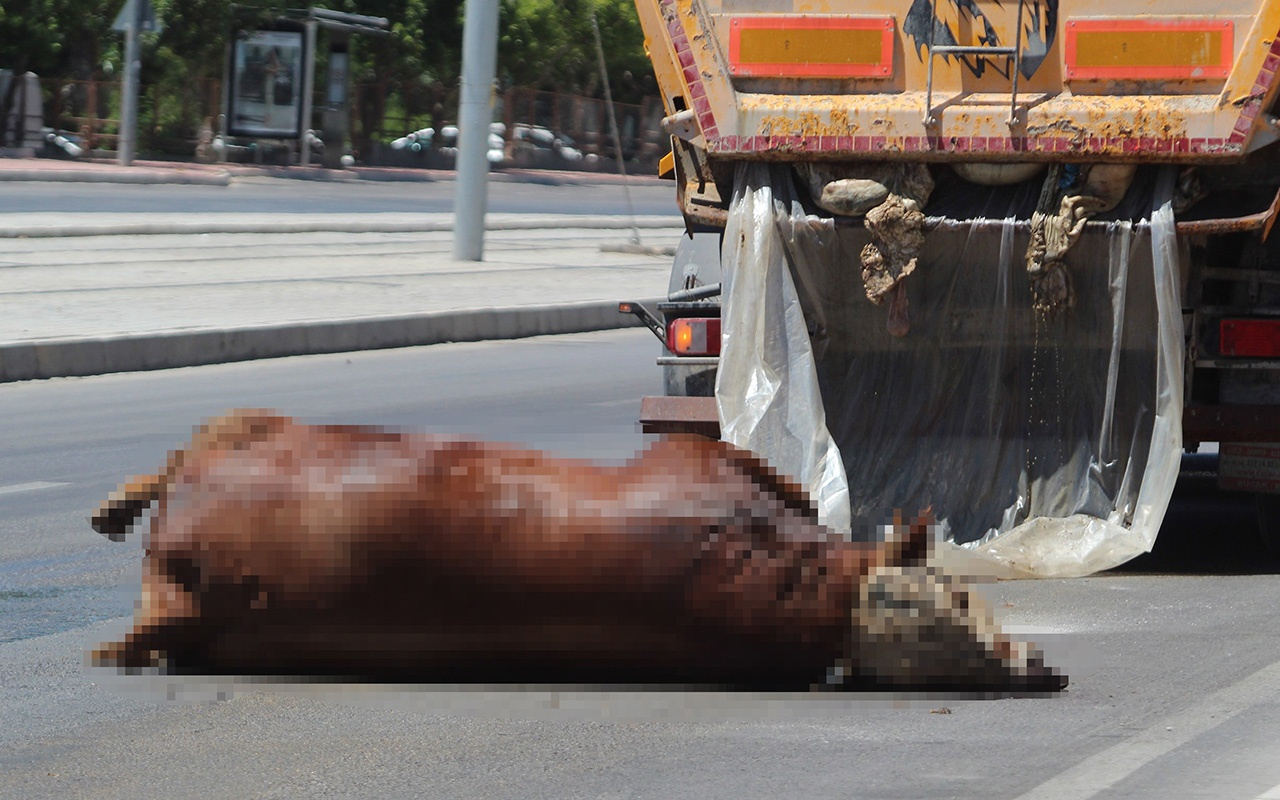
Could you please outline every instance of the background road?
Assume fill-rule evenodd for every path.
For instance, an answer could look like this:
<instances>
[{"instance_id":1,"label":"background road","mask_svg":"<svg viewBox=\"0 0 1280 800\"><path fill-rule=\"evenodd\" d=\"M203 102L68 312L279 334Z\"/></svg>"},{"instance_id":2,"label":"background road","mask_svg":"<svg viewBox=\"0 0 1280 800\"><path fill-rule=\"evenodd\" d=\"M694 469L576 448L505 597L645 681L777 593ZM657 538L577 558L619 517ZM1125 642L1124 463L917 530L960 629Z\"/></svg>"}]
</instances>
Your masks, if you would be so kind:
<instances>
[{"instance_id":1,"label":"background road","mask_svg":"<svg viewBox=\"0 0 1280 800\"><path fill-rule=\"evenodd\" d=\"M189 212L195 214L217 212L294 213L452 212L455 181L415 182L356 181L335 182L259 177L239 177L229 186L147 185L72 183L0 182L0 213L43 212L71 215L90 212L136 213L159 212ZM527 182L489 182L488 210L495 213L624 214L629 210L622 185L561 185ZM673 182L638 181L629 187L635 214L677 215Z\"/></svg>"},{"instance_id":2,"label":"background road","mask_svg":"<svg viewBox=\"0 0 1280 800\"><path fill-rule=\"evenodd\" d=\"M302 686L122 678L81 667L82 649L113 634L137 593L139 538L118 546L88 530L87 513L123 475L153 468L199 419L237 405L268 405L306 418L471 433L597 458L622 459L643 443L633 424L639 395L659 391L655 343L646 330L330 356L0 386L0 797L303 797L376 796L483 797L719 797L990 798L1259 797L1280 785L1280 619L1275 611L1280 581L1250 548L1248 510L1206 493L1203 480L1185 482L1148 566L1083 580L1003 583L987 590L1008 624L1040 641L1073 678L1071 690L1055 698L969 701L953 698L817 697L442 690L438 687ZM1208 571L1197 558L1207 551L1218 559Z\"/></svg>"}]
</instances>

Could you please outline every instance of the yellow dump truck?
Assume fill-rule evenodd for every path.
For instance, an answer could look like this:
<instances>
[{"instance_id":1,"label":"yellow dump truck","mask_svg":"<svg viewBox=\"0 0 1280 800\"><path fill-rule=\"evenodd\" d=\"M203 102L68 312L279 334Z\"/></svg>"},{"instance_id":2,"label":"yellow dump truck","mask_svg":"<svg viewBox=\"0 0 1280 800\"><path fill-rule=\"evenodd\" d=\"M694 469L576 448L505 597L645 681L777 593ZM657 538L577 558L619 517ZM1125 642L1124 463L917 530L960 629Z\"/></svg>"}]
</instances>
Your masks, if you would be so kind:
<instances>
[{"instance_id":1,"label":"yellow dump truck","mask_svg":"<svg viewBox=\"0 0 1280 800\"><path fill-rule=\"evenodd\" d=\"M755 450L807 487L829 525L869 538L895 509L933 508L942 539L1019 575L1085 575L1151 549L1185 451L1220 442L1220 480L1228 488L1257 493L1266 537L1277 543L1280 470L1280 245L1269 236L1280 202L1280 123L1275 110L1280 64L1280 1L1240 0L1123 4L1071 0L636 0L665 105L673 152L664 163L689 229L672 273L671 296L650 324L664 341L668 397L646 398L641 415L648 431L703 431Z\"/></svg>"}]
</instances>

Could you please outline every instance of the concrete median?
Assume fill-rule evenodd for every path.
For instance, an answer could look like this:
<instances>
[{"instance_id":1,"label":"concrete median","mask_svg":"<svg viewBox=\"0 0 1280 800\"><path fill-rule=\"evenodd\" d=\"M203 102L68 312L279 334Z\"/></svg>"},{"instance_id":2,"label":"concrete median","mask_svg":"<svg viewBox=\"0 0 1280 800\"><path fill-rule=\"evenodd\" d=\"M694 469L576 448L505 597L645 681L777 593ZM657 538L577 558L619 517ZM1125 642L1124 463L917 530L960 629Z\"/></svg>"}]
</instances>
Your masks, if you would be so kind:
<instances>
[{"instance_id":1,"label":"concrete median","mask_svg":"<svg viewBox=\"0 0 1280 800\"><path fill-rule=\"evenodd\" d=\"M141 335L20 342L0 344L0 382L152 370L291 356L396 348L454 342L523 338L532 336L576 333L639 326L637 318L619 313L615 302L589 302L537 307L484 308L406 316L325 321L221 330L170 331Z\"/></svg>"}]
</instances>

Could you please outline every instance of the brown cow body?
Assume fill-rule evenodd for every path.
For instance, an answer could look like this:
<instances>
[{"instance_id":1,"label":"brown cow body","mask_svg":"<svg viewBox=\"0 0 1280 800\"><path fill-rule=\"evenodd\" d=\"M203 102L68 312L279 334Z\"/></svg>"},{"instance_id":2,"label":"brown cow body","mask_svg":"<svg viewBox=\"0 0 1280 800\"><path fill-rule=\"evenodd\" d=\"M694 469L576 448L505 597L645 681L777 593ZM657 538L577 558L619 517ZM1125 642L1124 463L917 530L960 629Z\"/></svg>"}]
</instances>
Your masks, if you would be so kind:
<instances>
[{"instance_id":1,"label":"brown cow body","mask_svg":"<svg viewBox=\"0 0 1280 800\"><path fill-rule=\"evenodd\" d=\"M901 542L878 546L851 544L819 526L808 500L749 454L721 443L691 438L661 441L622 467L606 467L488 443L350 427L314 427L259 412L240 412L207 425L189 448L174 455L165 473L125 486L94 520L98 530L120 534L152 498L159 498L145 561L143 595L133 629L123 640L94 651L96 664L220 672L342 675L446 682L688 684L790 687L864 679L900 687L1055 690L1065 683L1027 647L1003 637L967 592L918 564L928 542L923 523Z\"/></svg>"}]
</instances>

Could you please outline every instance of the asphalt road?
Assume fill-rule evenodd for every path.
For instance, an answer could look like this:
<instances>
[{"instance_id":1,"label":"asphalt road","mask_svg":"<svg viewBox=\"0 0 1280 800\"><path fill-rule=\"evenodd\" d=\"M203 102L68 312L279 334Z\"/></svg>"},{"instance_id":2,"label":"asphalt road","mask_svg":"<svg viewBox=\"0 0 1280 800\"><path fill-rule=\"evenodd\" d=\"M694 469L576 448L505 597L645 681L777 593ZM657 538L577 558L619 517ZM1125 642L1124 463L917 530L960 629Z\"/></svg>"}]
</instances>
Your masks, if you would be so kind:
<instances>
[{"instance_id":1,"label":"asphalt road","mask_svg":"<svg viewBox=\"0 0 1280 800\"><path fill-rule=\"evenodd\" d=\"M87 529L86 514L124 474L153 468L199 419L233 406L271 406L314 421L336 420L478 434L589 457L621 459L643 443L632 423L640 394L659 390L655 343L645 330L354 354L0 386L0 797L584 797L1121 798L1259 798L1280 793L1280 618L1275 612L1279 580L1248 538L1248 510L1215 496L1202 478L1188 478L1176 499L1153 560L1139 570L1077 580L1003 583L986 589L1009 626L1036 639L1072 677L1071 689L1055 698L982 700L936 697L645 694L308 685L132 678L82 668L82 649L117 631L137 589L139 544L114 545Z\"/></svg>"},{"instance_id":2,"label":"asphalt road","mask_svg":"<svg viewBox=\"0 0 1280 800\"><path fill-rule=\"evenodd\" d=\"M26 212L69 214L110 211L115 213L188 212L194 214L216 212L294 213L449 212L453 210L454 181L420 182L331 182L261 177L238 178L229 186L145 185L66 183L0 182L0 214ZM627 198L622 185L559 185L529 182L490 182L487 209L493 213L628 214ZM630 187L631 207L636 214L676 214L674 183L646 181Z\"/></svg>"}]
</instances>

